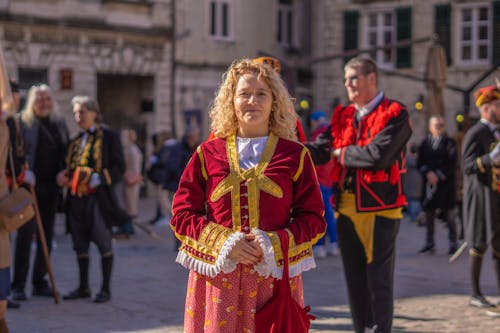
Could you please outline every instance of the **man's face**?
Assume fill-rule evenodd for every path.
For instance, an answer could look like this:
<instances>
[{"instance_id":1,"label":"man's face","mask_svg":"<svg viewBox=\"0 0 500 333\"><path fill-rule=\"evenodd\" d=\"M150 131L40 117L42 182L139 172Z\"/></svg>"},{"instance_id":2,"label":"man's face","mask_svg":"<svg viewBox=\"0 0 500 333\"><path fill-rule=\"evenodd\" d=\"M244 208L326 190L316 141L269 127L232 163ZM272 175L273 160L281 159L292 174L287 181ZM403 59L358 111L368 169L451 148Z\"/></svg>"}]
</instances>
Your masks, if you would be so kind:
<instances>
[{"instance_id":1,"label":"man's face","mask_svg":"<svg viewBox=\"0 0 500 333\"><path fill-rule=\"evenodd\" d=\"M487 120L496 125L500 125L500 100L496 100L484 105L483 104L481 115L482 113L482 118L486 119Z\"/></svg>"},{"instance_id":2,"label":"man's face","mask_svg":"<svg viewBox=\"0 0 500 333\"><path fill-rule=\"evenodd\" d=\"M73 107L73 112L75 120L81 129L86 130L90 129L95 123L95 120L98 114L94 111L90 111L81 104L76 103Z\"/></svg>"},{"instance_id":3,"label":"man's face","mask_svg":"<svg viewBox=\"0 0 500 333\"><path fill-rule=\"evenodd\" d=\"M439 118L434 117L430 119L429 124L429 131L432 136L436 138L441 136L444 135L445 131L445 124L443 119L438 117Z\"/></svg>"},{"instance_id":4,"label":"man's face","mask_svg":"<svg viewBox=\"0 0 500 333\"><path fill-rule=\"evenodd\" d=\"M52 98L49 92L47 91L37 91L35 101L33 105L33 111L36 116L40 118L43 118L48 117L52 109L53 105Z\"/></svg>"},{"instance_id":5,"label":"man's face","mask_svg":"<svg viewBox=\"0 0 500 333\"><path fill-rule=\"evenodd\" d=\"M376 80L375 73L364 74L361 72L359 67L350 67L345 70L345 86L348 94L349 100L359 106L363 106L367 104L372 98L374 98L377 91L376 86Z\"/></svg>"}]
</instances>

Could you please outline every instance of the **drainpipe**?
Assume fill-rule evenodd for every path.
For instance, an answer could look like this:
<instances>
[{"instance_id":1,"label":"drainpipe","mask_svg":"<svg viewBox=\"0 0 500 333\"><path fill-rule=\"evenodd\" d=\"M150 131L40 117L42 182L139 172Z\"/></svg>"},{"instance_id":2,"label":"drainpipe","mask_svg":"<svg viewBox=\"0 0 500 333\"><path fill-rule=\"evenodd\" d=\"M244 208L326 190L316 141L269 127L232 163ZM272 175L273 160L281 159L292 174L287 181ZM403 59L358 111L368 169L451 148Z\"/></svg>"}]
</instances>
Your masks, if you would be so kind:
<instances>
[{"instance_id":1,"label":"drainpipe","mask_svg":"<svg viewBox=\"0 0 500 333\"><path fill-rule=\"evenodd\" d=\"M176 0L171 0L171 74L170 97L170 110L171 132L172 136L176 139L176 105L175 101L176 83Z\"/></svg>"}]
</instances>

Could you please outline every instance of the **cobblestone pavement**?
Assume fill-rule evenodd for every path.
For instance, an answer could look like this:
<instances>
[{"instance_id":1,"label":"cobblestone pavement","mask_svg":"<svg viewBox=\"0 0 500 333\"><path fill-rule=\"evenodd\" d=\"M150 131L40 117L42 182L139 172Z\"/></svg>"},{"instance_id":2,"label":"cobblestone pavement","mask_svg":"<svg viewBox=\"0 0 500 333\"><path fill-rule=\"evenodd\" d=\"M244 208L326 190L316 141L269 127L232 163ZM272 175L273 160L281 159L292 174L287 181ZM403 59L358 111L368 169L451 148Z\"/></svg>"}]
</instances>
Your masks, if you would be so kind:
<instances>
[{"instance_id":1,"label":"cobblestone pavement","mask_svg":"<svg viewBox=\"0 0 500 333\"><path fill-rule=\"evenodd\" d=\"M152 227L163 238L160 242L137 230L132 239L115 241L115 265L112 284L113 299L109 303L96 305L89 300L63 301L56 306L51 298L33 297L22 303L21 310L8 310L7 321L12 333L123 333L127 332L150 333L182 333L183 306L187 271L175 263L174 240L167 225L163 224ZM455 264L448 264L446 232L443 224L436 227L437 250L435 255L417 255L417 251L423 244L425 229L403 220L398 239L398 250L396 266L395 309L394 332L418 333L429 332L500 332L500 318L487 317L485 311L467 306L469 289L467 263L467 255L463 255ZM306 302L312 305L312 313L318 317L311 326L311 332L351 332L352 328L340 258L328 257L317 261L318 268L303 274ZM77 283L77 267L69 236L64 234L63 222L58 220L55 240L57 245L53 252L52 261L57 288L62 295L75 288ZM484 261L482 284L484 293L495 301L499 300L489 251ZM97 292L100 286L100 259L97 251L94 247L91 252L90 286L93 292ZM141 200L140 220L145 221L151 218L154 212L152 199Z\"/></svg>"}]
</instances>

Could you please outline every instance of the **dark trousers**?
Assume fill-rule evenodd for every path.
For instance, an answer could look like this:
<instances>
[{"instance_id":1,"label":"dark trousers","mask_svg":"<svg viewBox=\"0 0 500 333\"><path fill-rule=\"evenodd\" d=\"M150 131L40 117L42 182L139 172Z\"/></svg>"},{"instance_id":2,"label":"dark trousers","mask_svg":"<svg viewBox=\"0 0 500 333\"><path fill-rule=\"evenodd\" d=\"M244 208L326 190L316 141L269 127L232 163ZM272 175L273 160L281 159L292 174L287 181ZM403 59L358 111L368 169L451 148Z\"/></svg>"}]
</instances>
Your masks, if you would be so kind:
<instances>
[{"instance_id":1,"label":"dark trousers","mask_svg":"<svg viewBox=\"0 0 500 333\"><path fill-rule=\"evenodd\" d=\"M443 211L443 215L448 228L448 237L450 244L455 244L457 241L457 232L456 219L457 215L455 209L449 209ZM425 210L426 218L426 240L427 244L431 245L435 245L434 239L436 210L432 209Z\"/></svg>"},{"instance_id":2,"label":"dark trousers","mask_svg":"<svg viewBox=\"0 0 500 333\"><path fill-rule=\"evenodd\" d=\"M90 242L94 242L98 248L101 255L109 255L112 251L112 234L110 230L106 225L99 208L96 195L91 195L83 197L70 197L69 202L69 211L67 216L70 228L75 252L79 256L88 255Z\"/></svg>"},{"instance_id":3,"label":"dark trousers","mask_svg":"<svg viewBox=\"0 0 500 333\"><path fill-rule=\"evenodd\" d=\"M30 264L31 243L36 229L36 222L34 219L18 229L15 247L14 263L12 288L23 290L25 286ZM58 189L56 185L52 183L50 184L42 183L35 186L35 192L37 197L39 210L46 239L49 253L51 252L55 218L58 196ZM37 246L34 263L32 277L32 283L34 287L41 288L48 284L44 277L47 273L46 266L39 234L40 233L36 232Z\"/></svg>"},{"instance_id":4,"label":"dark trousers","mask_svg":"<svg viewBox=\"0 0 500 333\"><path fill-rule=\"evenodd\" d=\"M395 243L400 221L381 217L375 217L373 253L373 261L368 265L366 254L363 246L355 231L354 226L349 217L340 214L337 223L337 230L338 242L342 257L348 292L351 312L356 333L363 333L366 328L371 328L377 325L376 332L387 333L391 332L393 313L393 293L395 258Z\"/></svg>"}]
</instances>

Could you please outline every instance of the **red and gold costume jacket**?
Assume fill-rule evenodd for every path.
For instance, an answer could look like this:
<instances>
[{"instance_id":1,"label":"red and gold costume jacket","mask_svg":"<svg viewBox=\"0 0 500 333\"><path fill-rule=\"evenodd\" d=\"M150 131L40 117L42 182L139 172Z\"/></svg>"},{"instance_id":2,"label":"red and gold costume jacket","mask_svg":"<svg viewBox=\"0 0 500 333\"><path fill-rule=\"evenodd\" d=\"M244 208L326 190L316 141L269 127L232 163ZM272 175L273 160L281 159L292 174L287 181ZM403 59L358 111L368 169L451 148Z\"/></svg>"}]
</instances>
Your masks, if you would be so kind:
<instances>
[{"instance_id":1,"label":"red and gold costume jacket","mask_svg":"<svg viewBox=\"0 0 500 333\"><path fill-rule=\"evenodd\" d=\"M330 124L333 149L341 148L340 158L336 160L331 175L334 182L343 190L347 180L350 184L350 191L355 194L356 202L356 208L358 212L373 212L401 207L406 204L406 199L403 193L403 175L406 171L405 160L405 146L412 133L408 117L408 113L403 104L384 98L373 111L361 118L357 125L354 124L356 111L354 105L350 105L344 108L340 107L335 110Z\"/></svg>"},{"instance_id":2,"label":"red and gold costume jacket","mask_svg":"<svg viewBox=\"0 0 500 333\"><path fill-rule=\"evenodd\" d=\"M245 234L253 232L264 253L264 260L253 268L261 275L281 276L282 255L279 239L275 231L286 228L290 235L289 259L291 276L296 276L304 271L316 267L311 248L324 234L326 225L323 215L324 208L313 164L307 149L299 143L277 137L271 133L259 162L253 169L240 170L235 135L222 139L217 138L200 145L188 164L181 178L179 188L174 197L171 224L177 238L182 242L177 260L180 264L199 273L213 277L221 272L228 273L236 268L236 264L227 257L235 242L243 238Z\"/></svg>"}]
</instances>

